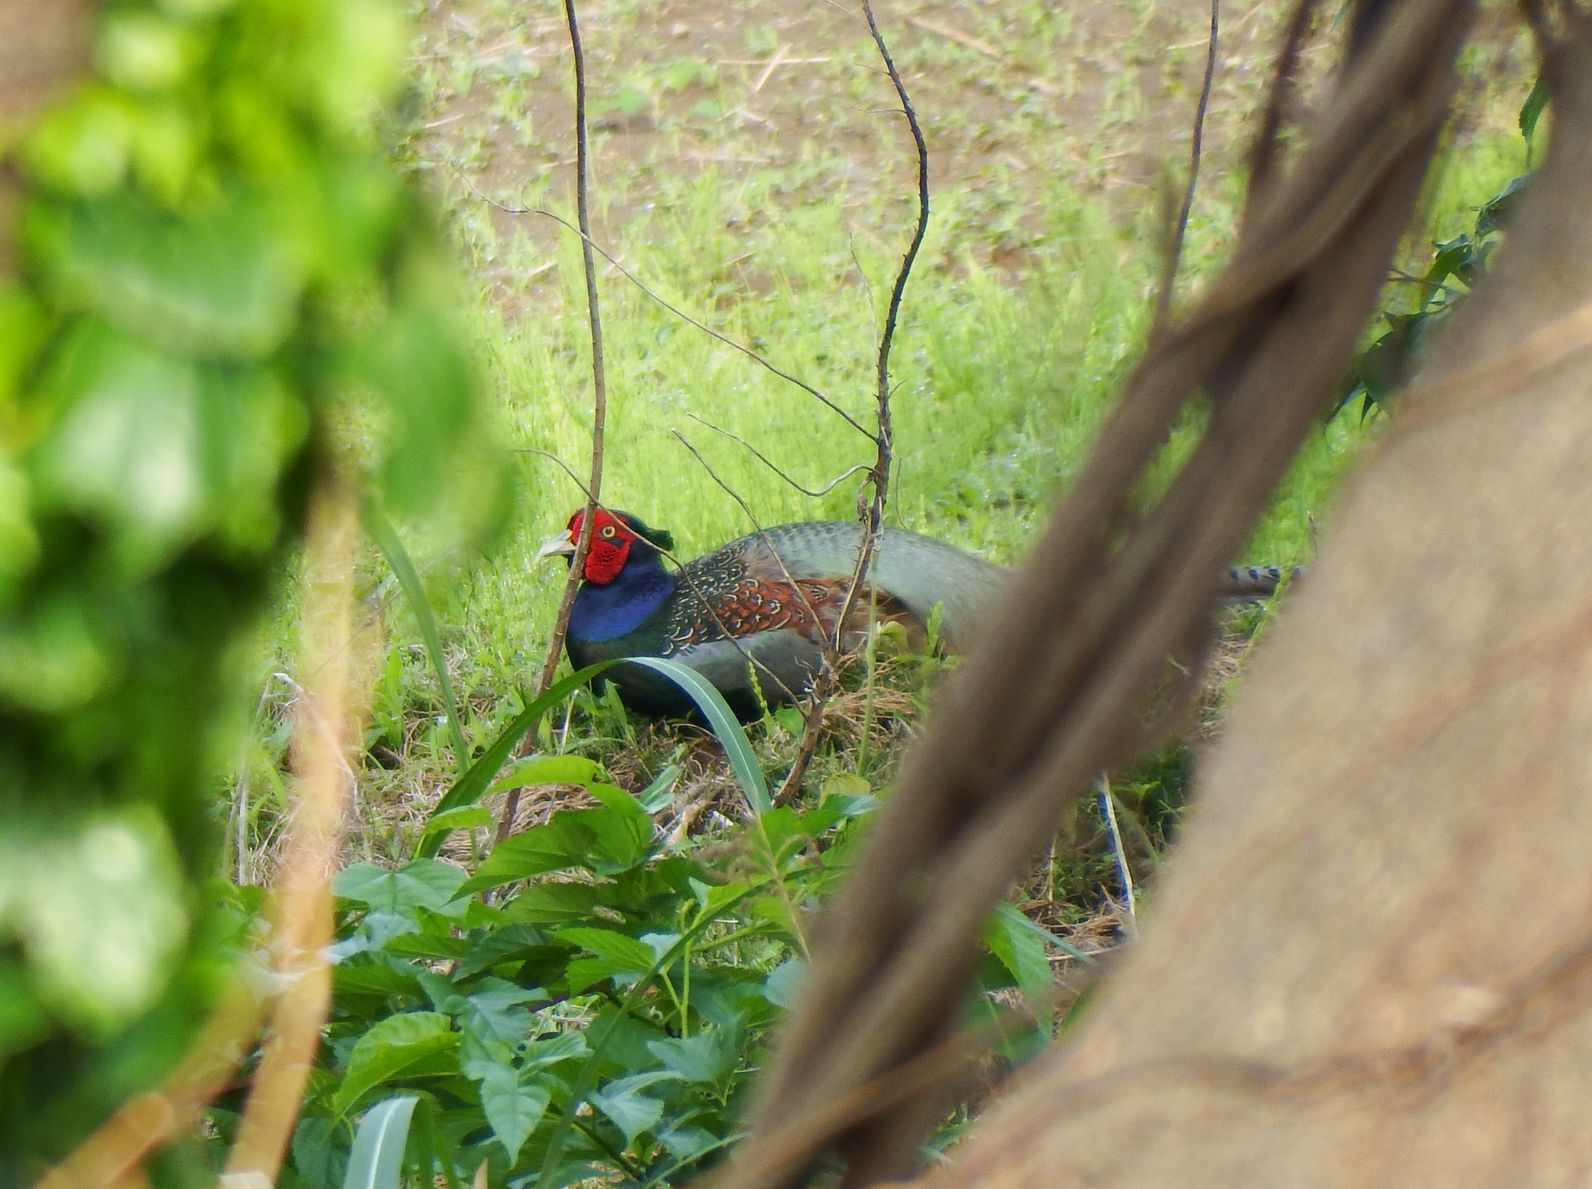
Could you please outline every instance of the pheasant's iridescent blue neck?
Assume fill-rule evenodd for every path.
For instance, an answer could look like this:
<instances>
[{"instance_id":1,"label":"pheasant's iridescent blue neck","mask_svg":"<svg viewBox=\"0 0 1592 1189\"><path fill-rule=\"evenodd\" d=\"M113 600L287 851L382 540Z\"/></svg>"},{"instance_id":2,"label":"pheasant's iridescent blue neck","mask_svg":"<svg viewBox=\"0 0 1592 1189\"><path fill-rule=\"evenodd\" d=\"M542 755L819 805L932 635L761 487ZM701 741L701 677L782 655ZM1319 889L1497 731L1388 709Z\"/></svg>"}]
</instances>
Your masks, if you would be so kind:
<instances>
[{"instance_id":1,"label":"pheasant's iridescent blue neck","mask_svg":"<svg viewBox=\"0 0 1592 1189\"><path fill-rule=\"evenodd\" d=\"M675 590L677 582L675 575L664 568L658 554L649 548L638 548L627 564L622 563L613 580L605 583L590 581L583 585L572 608L568 631L573 638L594 643L626 635L639 628L666 603Z\"/></svg>"}]
</instances>

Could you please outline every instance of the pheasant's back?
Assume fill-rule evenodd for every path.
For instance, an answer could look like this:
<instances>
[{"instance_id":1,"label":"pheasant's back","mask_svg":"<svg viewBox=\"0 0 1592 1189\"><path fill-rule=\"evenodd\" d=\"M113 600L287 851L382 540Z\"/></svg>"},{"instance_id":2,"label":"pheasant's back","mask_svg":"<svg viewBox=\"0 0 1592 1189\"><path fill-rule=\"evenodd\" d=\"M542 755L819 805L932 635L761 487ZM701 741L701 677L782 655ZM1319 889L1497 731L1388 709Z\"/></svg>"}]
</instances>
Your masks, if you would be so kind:
<instances>
[{"instance_id":1,"label":"pheasant's back","mask_svg":"<svg viewBox=\"0 0 1592 1189\"><path fill-rule=\"evenodd\" d=\"M1001 568L951 545L904 530L884 529L877 540L867 584L904 607L915 618L926 623L935 606L941 606L941 636L954 647L966 647L1006 574ZM746 576L774 581L845 578L854 573L863 526L851 521L809 521L775 527L743 537L690 563L685 570L686 583L707 591L729 589Z\"/></svg>"}]
</instances>

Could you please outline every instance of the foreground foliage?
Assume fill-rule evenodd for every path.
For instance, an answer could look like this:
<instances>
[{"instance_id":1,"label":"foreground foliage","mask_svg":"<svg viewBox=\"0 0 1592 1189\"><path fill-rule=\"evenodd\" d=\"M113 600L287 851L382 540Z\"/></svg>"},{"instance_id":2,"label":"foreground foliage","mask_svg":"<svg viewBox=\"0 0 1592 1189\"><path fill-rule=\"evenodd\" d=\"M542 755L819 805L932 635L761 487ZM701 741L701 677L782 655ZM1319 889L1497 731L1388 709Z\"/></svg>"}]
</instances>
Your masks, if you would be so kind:
<instances>
[{"instance_id":1,"label":"foreground foliage","mask_svg":"<svg viewBox=\"0 0 1592 1189\"><path fill-rule=\"evenodd\" d=\"M0 281L0 768L7 773L0 844L0 1183L22 1184L174 1061L228 969L227 924L203 889L216 864L212 775L236 742L237 642L253 622L294 538L313 484L337 456L333 420L379 421L381 441L334 465L364 468L399 514L469 510L462 532L493 508L494 467L477 465L438 507L436 477L481 431L472 368L446 307L447 283L418 201L375 150L369 124L392 94L405 31L386 5L353 0L227 0L206 4L107 3L90 27L90 71L7 150L26 187L13 229L18 271Z\"/></svg>"}]
</instances>

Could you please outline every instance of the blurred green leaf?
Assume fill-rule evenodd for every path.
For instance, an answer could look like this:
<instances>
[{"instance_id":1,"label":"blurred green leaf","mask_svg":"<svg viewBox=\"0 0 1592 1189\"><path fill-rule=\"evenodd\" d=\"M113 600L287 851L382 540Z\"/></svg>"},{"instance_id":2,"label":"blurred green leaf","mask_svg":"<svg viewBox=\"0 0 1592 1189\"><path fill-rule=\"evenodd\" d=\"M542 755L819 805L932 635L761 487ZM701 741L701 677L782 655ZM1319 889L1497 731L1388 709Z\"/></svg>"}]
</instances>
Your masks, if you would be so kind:
<instances>
[{"instance_id":1,"label":"blurred green leaf","mask_svg":"<svg viewBox=\"0 0 1592 1189\"><path fill-rule=\"evenodd\" d=\"M1530 91L1519 112L1518 123L1522 136L1529 145L1532 141L1541 115L1547 106L1549 95L1544 73L1539 72Z\"/></svg>"},{"instance_id":2,"label":"blurred green leaf","mask_svg":"<svg viewBox=\"0 0 1592 1189\"><path fill-rule=\"evenodd\" d=\"M1054 978L1044 940L1030 928L1028 918L1010 904L1003 903L998 906L984 933L985 944L1011 976L1016 987L1036 1002L1042 1002L1053 986Z\"/></svg>"},{"instance_id":3,"label":"blurred green leaf","mask_svg":"<svg viewBox=\"0 0 1592 1189\"><path fill-rule=\"evenodd\" d=\"M202 215L180 219L149 204L129 200L34 213L26 227L33 253L48 264L47 281L63 303L89 310L122 333L181 357L239 362L262 360L283 345L295 327L308 272L306 245L294 217L303 215L268 198L239 195L229 197Z\"/></svg>"},{"instance_id":4,"label":"blurred green leaf","mask_svg":"<svg viewBox=\"0 0 1592 1189\"><path fill-rule=\"evenodd\" d=\"M413 1094L383 1101L366 1112L357 1129L343 1189L400 1189L402 1181L403 1159L413 1112L418 1099Z\"/></svg>"},{"instance_id":5,"label":"blurred green leaf","mask_svg":"<svg viewBox=\"0 0 1592 1189\"><path fill-rule=\"evenodd\" d=\"M48 834L13 827L0 834L0 934L22 944L43 1004L58 1020L93 1037L109 1037L151 1005L164 990L190 926L180 865L168 829L152 808L132 807L123 810L95 812L53 825Z\"/></svg>"}]
</instances>

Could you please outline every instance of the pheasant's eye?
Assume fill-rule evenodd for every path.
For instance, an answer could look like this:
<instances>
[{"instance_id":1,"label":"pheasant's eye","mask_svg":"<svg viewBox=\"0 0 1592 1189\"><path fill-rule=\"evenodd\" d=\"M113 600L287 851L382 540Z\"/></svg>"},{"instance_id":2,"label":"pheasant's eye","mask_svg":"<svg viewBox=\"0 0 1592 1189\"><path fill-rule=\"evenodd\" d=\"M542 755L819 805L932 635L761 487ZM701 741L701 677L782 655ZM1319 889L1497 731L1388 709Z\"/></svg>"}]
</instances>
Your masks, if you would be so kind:
<instances>
[{"instance_id":1,"label":"pheasant's eye","mask_svg":"<svg viewBox=\"0 0 1592 1189\"><path fill-rule=\"evenodd\" d=\"M615 526L611 525L606 525L601 530L601 536L606 539L612 539L616 534L617 530Z\"/></svg>"}]
</instances>

